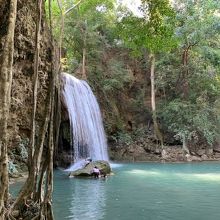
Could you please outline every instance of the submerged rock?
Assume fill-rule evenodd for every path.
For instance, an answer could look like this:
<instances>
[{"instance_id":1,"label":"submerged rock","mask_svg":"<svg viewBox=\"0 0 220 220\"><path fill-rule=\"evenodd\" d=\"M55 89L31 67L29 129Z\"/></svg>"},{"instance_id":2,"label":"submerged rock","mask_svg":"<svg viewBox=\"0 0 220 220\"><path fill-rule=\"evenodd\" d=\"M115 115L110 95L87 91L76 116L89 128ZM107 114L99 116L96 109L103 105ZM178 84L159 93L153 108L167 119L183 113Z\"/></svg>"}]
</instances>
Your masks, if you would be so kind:
<instances>
[{"instance_id":1,"label":"submerged rock","mask_svg":"<svg viewBox=\"0 0 220 220\"><path fill-rule=\"evenodd\" d=\"M106 174L110 174L111 170L110 164L106 161L101 160L99 161L95 161L91 162L84 167L85 168L79 169L70 173L69 177L79 176L80 177L88 177L92 176L92 171L95 166L99 169L101 174L106 175Z\"/></svg>"}]
</instances>

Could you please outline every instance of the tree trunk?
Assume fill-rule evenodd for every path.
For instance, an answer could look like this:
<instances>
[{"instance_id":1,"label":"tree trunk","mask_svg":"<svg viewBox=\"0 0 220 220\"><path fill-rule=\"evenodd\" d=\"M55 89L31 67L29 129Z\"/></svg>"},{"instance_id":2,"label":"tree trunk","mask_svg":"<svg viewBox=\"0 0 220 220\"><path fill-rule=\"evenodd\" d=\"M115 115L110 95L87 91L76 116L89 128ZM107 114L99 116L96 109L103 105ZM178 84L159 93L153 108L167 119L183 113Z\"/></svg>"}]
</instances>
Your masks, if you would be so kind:
<instances>
[{"instance_id":1,"label":"tree trunk","mask_svg":"<svg viewBox=\"0 0 220 220\"><path fill-rule=\"evenodd\" d=\"M151 100L152 112L152 116L154 128L154 132L157 139L158 138L160 142L162 149L163 147L163 137L161 132L159 128L158 122L157 121L156 106L155 89L155 55L153 54L150 55L151 63L151 70L150 68L151 76Z\"/></svg>"},{"instance_id":2,"label":"tree trunk","mask_svg":"<svg viewBox=\"0 0 220 220\"><path fill-rule=\"evenodd\" d=\"M47 163L47 174L46 178L45 187L43 188L44 194L44 199L42 203L41 204L40 214L39 218L43 220L43 219L52 220L54 219L52 207L52 203L53 181L53 161L54 147L56 140L54 137L55 130L54 128L56 123L54 122L54 118L57 119L54 115L55 103L55 92L56 84L58 84L59 78L59 63L56 62L57 58L61 56L60 51L58 52L56 51L55 44L53 40L52 29L52 24L50 21L50 34L52 45L52 64L51 68L52 72L51 81L51 86L50 88L51 92L50 101L51 99L50 106L51 109L50 118L49 134L48 141L48 146L47 155L45 159ZM38 190L39 188L39 197L41 197L42 193L42 187L43 186L39 185ZM42 184L43 184L44 174L41 175L40 184ZM50 20L51 18L51 14L49 14ZM46 167L43 167L43 173L45 168Z\"/></svg>"},{"instance_id":3,"label":"tree trunk","mask_svg":"<svg viewBox=\"0 0 220 220\"><path fill-rule=\"evenodd\" d=\"M12 77L13 57L14 47L14 36L15 26L17 11L17 0L10 0L10 8L8 22L8 28L5 42L4 43L4 48L1 61L0 62L0 101L1 105L0 112L0 219L4 219L5 205L8 199L8 163L7 140L8 140L7 133L7 127L9 114L10 102L11 91Z\"/></svg>"},{"instance_id":4,"label":"tree trunk","mask_svg":"<svg viewBox=\"0 0 220 220\"><path fill-rule=\"evenodd\" d=\"M24 201L28 198L30 198L33 196L34 188L35 184L34 183L36 178L35 177L37 173L37 162L34 158L34 153L36 156L35 141L35 124L36 108L37 104L38 72L39 61L40 45L40 35L42 11L42 0L37 0L36 3L37 12L38 14L36 23L35 44L35 49L34 68L33 85L32 102L33 100L32 116L31 121L32 119L31 130L32 128L31 133L29 150L28 159L28 165L29 173L28 178L22 190L17 199L12 207L13 209L13 206L17 206L22 201L26 202Z\"/></svg>"},{"instance_id":5,"label":"tree trunk","mask_svg":"<svg viewBox=\"0 0 220 220\"><path fill-rule=\"evenodd\" d=\"M35 43L35 48L34 67L33 86L33 95L32 99L33 101L32 116L31 135L30 139L29 156L29 167L33 158L33 154L35 145L35 122L36 114L37 100L38 82L38 77L39 63L40 45L40 34L41 28L42 10L42 0L38 0L36 3L37 8L38 16L36 23Z\"/></svg>"},{"instance_id":6,"label":"tree trunk","mask_svg":"<svg viewBox=\"0 0 220 220\"><path fill-rule=\"evenodd\" d=\"M85 80L87 79L86 68L86 53L87 37L87 22L85 19L85 25L84 30L82 27L81 31L83 38L83 43L82 58L82 79L86 79Z\"/></svg>"},{"instance_id":7,"label":"tree trunk","mask_svg":"<svg viewBox=\"0 0 220 220\"><path fill-rule=\"evenodd\" d=\"M182 90L184 99L187 99L189 92L189 83L187 78L188 76L189 71L188 70L188 61L189 51L190 47L188 47L184 49L182 56L183 74L182 72Z\"/></svg>"},{"instance_id":8,"label":"tree trunk","mask_svg":"<svg viewBox=\"0 0 220 220\"><path fill-rule=\"evenodd\" d=\"M183 135L182 140L182 146L183 150L186 154L190 154L190 152L186 142L186 138L185 135Z\"/></svg>"},{"instance_id":9,"label":"tree trunk","mask_svg":"<svg viewBox=\"0 0 220 220\"><path fill-rule=\"evenodd\" d=\"M49 147L46 159L48 165L47 170L46 187L45 186L46 191L43 203L42 202L41 214L42 216L41 217L42 219L53 220L52 202L53 182L53 162L54 142L54 104L55 84L55 77L53 76L54 79L52 80L53 84L51 96L52 97L51 104L50 127L49 125L49 140L48 145ZM43 215L43 219L42 217Z\"/></svg>"},{"instance_id":10,"label":"tree trunk","mask_svg":"<svg viewBox=\"0 0 220 220\"><path fill-rule=\"evenodd\" d=\"M86 70L86 49L84 46L83 50L83 54L82 67L82 79L87 79Z\"/></svg>"},{"instance_id":11,"label":"tree trunk","mask_svg":"<svg viewBox=\"0 0 220 220\"><path fill-rule=\"evenodd\" d=\"M53 219L51 202L52 188L53 166L53 155L54 145L53 136L54 98L55 82L55 78L58 72L57 67L54 63L58 63L58 56L54 57L54 45L53 42L51 46L52 50L51 62L52 61L51 67L51 71L50 82L48 87L48 91L47 104L45 107L45 117L41 133L38 144L34 144L35 134L35 130L32 130L32 137L33 139L31 143L31 154L29 154L29 174L27 179L22 189L13 205L11 207L9 213L10 214L14 208L18 208L21 212L22 217L22 210L27 205L27 201L36 202L36 204L45 205L45 198L43 202L41 199L41 194L39 193L39 189L45 189L43 190L50 194L47 197L47 207L50 208L49 212L44 210L42 219ZM39 19L37 23L36 32L36 39L35 62L35 68L34 85L33 96L35 105L32 112L36 111L36 107L37 99L36 101L37 93L36 84L38 68L39 50L39 45L40 29L41 19ZM46 133L48 130L48 125L50 119L49 134L48 139L49 141L49 147L44 150L47 155L44 166L40 171L40 167L42 160L42 155ZM47 177L49 184L47 181L43 187L43 181L45 174L45 170L47 170ZM41 12L42 0L39 0L39 17L42 16ZM38 180L38 176L42 176L39 182ZM32 118L33 122L31 123L35 123L35 119ZM36 218L40 217L40 213L39 216L35 216ZM52 37L51 35L51 43L52 41ZM32 129L35 127L33 125ZM34 113L32 116L34 117Z\"/></svg>"}]
</instances>

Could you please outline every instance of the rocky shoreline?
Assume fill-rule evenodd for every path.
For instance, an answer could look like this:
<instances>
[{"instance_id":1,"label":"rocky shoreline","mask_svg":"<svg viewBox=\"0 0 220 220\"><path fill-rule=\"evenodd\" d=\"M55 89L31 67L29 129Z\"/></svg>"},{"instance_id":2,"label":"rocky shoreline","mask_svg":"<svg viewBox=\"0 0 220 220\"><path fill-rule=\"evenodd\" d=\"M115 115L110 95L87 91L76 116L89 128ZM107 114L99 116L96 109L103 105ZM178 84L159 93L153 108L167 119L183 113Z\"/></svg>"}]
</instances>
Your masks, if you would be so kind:
<instances>
[{"instance_id":1,"label":"rocky shoreline","mask_svg":"<svg viewBox=\"0 0 220 220\"><path fill-rule=\"evenodd\" d=\"M166 146L162 149L158 144L151 140L147 138L143 138L132 142L133 143L127 144L109 143L109 157L110 161L121 163L120 162L163 162L173 163L192 162L215 161L220 161L220 149L216 147L216 148L212 149L206 148L201 146L190 150L190 154L186 153L182 148L182 146L178 145L170 146ZM20 181L22 181L27 178L27 168L24 164L24 161L18 159L15 161L18 172L10 174L10 184ZM20 157L17 154L16 157Z\"/></svg>"},{"instance_id":2,"label":"rocky shoreline","mask_svg":"<svg viewBox=\"0 0 220 220\"><path fill-rule=\"evenodd\" d=\"M131 144L127 145L120 144L110 145L109 150L110 160L114 161L135 162L189 162L198 161L196 162L203 161L220 161L220 149L217 148L211 149L203 147L199 147L196 149L190 150L190 153L186 153L182 148L182 146L178 145L170 146L166 146L162 149L159 145L149 140L135 141Z\"/></svg>"}]
</instances>

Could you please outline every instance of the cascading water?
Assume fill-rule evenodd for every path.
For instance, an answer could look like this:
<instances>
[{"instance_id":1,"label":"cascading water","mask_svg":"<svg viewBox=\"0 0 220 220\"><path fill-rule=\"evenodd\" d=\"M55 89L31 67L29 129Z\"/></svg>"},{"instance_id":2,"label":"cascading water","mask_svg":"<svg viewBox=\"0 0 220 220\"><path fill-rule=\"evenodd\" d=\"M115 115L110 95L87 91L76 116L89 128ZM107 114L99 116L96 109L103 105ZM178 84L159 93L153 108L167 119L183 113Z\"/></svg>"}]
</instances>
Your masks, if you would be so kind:
<instances>
[{"instance_id":1,"label":"cascading water","mask_svg":"<svg viewBox=\"0 0 220 220\"><path fill-rule=\"evenodd\" d=\"M101 113L96 98L93 93L86 81L78 79L71 75L66 73L62 73L63 87L62 93L64 101L68 111L71 131L72 135L72 151L74 163L77 169L78 168L75 164L79 164L79 167L82 166L84 160L88 157L92 158L92 160L107 160L108 162L107 143L106 138L102 121Z\"/></svg>"}]
</instances>

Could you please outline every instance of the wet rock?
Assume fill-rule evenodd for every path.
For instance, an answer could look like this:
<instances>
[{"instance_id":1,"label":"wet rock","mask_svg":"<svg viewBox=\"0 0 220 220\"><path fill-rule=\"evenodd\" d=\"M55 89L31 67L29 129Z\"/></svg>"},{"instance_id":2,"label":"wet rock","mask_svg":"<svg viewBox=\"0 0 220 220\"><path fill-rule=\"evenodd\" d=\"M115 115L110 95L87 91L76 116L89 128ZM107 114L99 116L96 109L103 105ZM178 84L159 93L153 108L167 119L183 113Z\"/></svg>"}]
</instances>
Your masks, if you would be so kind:
<instances>
[{"instance_id":1,"label":"wet rock","mask_svg":"<svg viewBox=\"0 0 220 220\"><path fill-rule=\"evenodd\" d=\"M95 161L93 162L92 162L86 165L83 169L79 169L75 171L71 172L69 176L72 177L90 177L92 173L92 171L95 166L100 170L101 174L110 174L111 170L110 165L107 161Z\"/></svg>"},{"instance_id":2,"label":"wet rock","mask_svg":"<svg viewBox=\"0 0 220 220\"><path fill-rule=\"evenodd\" d=\"M156 154L160 154L161 153L161 149L160 148L156 148L155 151Z\"/></svg>"},{"instance_id":3,"label":"wet rock","mask_svg":"<svg viewBox=\"0 0 220 220\"><path fill-rule=\"evenodd\" d=\"M141 146L137 146L133 148L135 150L133 152L134 156L138 156L144 154L145 152L144 148Z\"/></svg>"},{"instance_id":4,"label":"wet rock","mask_svg":"<svg viewBox=\"0 0 220 220\"><path fill-rule=\"evenodd\" d=\"M162 159L166 159L168 157L167 153L165 149L163 149L161 153Z\"/></svg>"},{"instance_id":5,"label":"wet rock","mask_svg":"<svg viewBox=\"0 0 220 220\"><path fill-rule=\"evenodd\" d=\"M220 146L214 146L213 152L214 151L220 153Z\"/></svg>"},{"instance_id":6,"label":"wet rock","mask_svg":"<svg viewBox=\"0 0 220 220\"><path fill-rule=\"evenodd\" d=\"M206 151L206 155L210 156L213 155L213 149L211 148L207 148Z\"/></svg>"},{"instance_id":7,"label":"wet rock","mask_svg":"<svg viewBox=\"0 0 220 220\"><path fill-rule=\"evenodd\" d=\"M197 153L199 156L203 156L201 155L205 154L205 149L201 149L197 151Z\"/></svg>"},{"instance_id":8,"label":"wet rock","mask_svg":"<svg viewBox=\"0 0 220 220\"><path fill-rule=\"evenodd\" d=\"M218 152L214 154L215 158L220 159L220 152L219 154Z\"/></svg>"},{"instance_id":9,"label":"wet rock","mask_svg":"<svg viewBox=\"0 0 220 220\"><path fill-rule=\"evenodd\" d=\"M201 161L201 158L197 156L193 156L191 157L192 161Z\"/></svg>"},{"instance_id":10,"label":"wet rock","mask_svg":"<svg viewBox=\"0 0 220 220\"><path fill-rule=\"evenodd\" d=\"M111 160L116 161L124 161L128 162L141 161L154 161L177 162L186 162L206 160L220 160L220 144L219 147L219 153L217 150L217 143L213 151L207 146L199 146L199 149L195 148L189 149L191 150L190 154L186 154L182 148L182 145L164 146L164 150L162 153L162 148L156 143L149 139L149 137L147 137L143 140L134 141L134 142L128 146L115 144L109 147L109 152ZM205 154L206 156L201 157Z\"/></svg>"},{"instance_id":11,"label":"wet rock","mask_svg":"<svg viewBox=\"0 0 220 220\"><path fill-rule=\"evenodd\" d=\"M192 156L190 154L186 154L185 156L187 161L190 162L192 161Z\"/></svg>"},{"instance_id":12,"label":"wet rock","mask_svg":"<svg viewBox=\"0 0 220 220\"><path fill-rule=\"evenodd\" d=\"M202 160L208 160L208 156L205 154L204 153L201 157Z\"/></svg>"}]
</instances>

